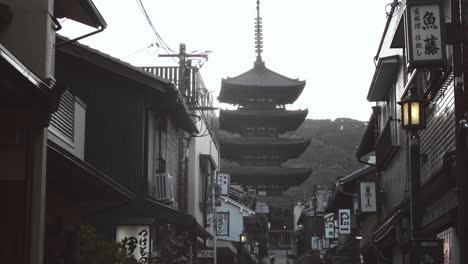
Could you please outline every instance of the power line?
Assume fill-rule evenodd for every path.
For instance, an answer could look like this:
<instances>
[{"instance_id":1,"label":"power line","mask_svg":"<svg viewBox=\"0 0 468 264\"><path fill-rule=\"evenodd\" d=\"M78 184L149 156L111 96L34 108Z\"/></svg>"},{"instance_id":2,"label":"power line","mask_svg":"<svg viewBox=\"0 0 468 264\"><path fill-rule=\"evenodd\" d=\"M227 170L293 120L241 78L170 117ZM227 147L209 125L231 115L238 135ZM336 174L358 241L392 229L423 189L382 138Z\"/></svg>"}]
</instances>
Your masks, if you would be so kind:
<instances>
[{"instance_id":1,"label":"power line","mask_svg":"<svg viewBox=\"0 0 468 264\"><path fill-rule=\"evenodd\" d=\"M136 0L137 3L141 11L149 25L159 41L162 45L163 49L167 50L165 51L168 52L174 52L167 44L162 38L158 32L157 31L149 16L143 3L142 0Z\"/></svg>"},{"instance_id":2,"label":"power line","mask_svg":"<svg viewBox=\"0 0 468 264\"><path fill-rule=\"evenodd\" d=\"M152 47L158 44L156 43L151 43L151 44L145 47L134 52L130 54L120 58L120 60L122 60L129 57L139 53Z\"/></svg>"}]
</instances>

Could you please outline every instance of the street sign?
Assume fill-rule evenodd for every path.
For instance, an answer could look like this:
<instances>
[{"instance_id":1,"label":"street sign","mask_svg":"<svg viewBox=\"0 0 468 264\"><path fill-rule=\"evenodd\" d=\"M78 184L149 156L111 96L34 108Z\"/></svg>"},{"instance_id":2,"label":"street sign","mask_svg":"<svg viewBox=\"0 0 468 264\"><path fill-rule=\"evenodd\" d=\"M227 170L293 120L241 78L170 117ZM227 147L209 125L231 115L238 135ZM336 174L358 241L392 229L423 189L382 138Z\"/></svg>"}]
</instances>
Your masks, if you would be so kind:
<instances>
[{"instance_id":1,"label":"street sign","mask_svg":"<svg viewBox=\"0 0 468 264\"><path fill-rule=\"evenodd\" d=\"M329 221L325 222L325 238L334 238L335 236L335 229L334 222L332 221Z\"/></svg>"},{"instance_id":2,"label":"street sign","mask_svg":"<svg viewBox=\"0 0 468 264\"><path fill-rule=\"evenodd\" d=\"M361 182L360 184L361 212L376 212L376 191L375 182Z\"/></svg>"},{"instance_id":3,"label":"street sign","mask_svg":"<svg viewBox=\"0 0 468 264\"><path fill-rule=\"evenodd\" d=\"M213 250L198 250L197 253L197 258L213 258L214 256L214 254Z\"/></svg>"},{"instance_id":4,"label":"street sign","mask_svg":"<svg viewBox=\"0 0 468 264\"><path fill-rule=\"evenodd\" d=\"M351 210L349 209L339 209L339 234L351 234Z\"/></svg>"}]
</instances>

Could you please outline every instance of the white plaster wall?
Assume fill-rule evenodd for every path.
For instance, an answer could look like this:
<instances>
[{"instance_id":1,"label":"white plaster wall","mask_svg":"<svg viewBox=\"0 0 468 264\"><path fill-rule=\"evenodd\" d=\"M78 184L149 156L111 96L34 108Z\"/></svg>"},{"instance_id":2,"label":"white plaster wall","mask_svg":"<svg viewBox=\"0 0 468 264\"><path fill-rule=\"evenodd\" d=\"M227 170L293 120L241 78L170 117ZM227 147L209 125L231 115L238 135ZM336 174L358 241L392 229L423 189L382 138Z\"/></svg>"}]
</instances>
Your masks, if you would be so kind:
<instances>
[{"instance_id":1,"label":"white plaster wall","mask_svg":"<svg viewBox=\"0 0 468 264\"><path fill-rule=\"evenodd\" d=\"M238 242L239 240L239 236L241 233L243 229L243 215L241 212L241 208L238 207L230 203L223 200L222 201L222 206L217 208L217 212L230 212L229 215L229 236L217 236L218 239Z\"/></svg>"},{"instance_id":2,"label":"white plaster wall","mask_svg":"<svg viewBox=\"0 0 468 264\"><path fill-rule=\"evenodd\" d=\"M13 17L11 23L5 27L0 32L0 42L24 64L30 68L35 74L44 79L54 76L55 54L55 32L52 27L52 21L49 15L54 13L54 0L0 0L0 3L8 5L13 13Z\"/></svg>"},{"instance_id":3,"label":"white plaster wall","mask_svg":"<svg viewBox=\"0 0 468 264\"><path fill-rule=\"evenodd\" d=\"M190 141L188 159L189 157L188 176L188 213L194 216L199 224L203 224L203 214L200 207L200 203L202 202L201 186L202 182L201 180L200 159L200 154L211 155L215 163L217 168L219 168L219 151L216 146L213 139L210 134L203 137L192 137ZM203 120L197 122L197 127L200 131L200 134L204 134L206 127ZM198 111L197 115L200 115Z\"/></svg>"},{"instance_id":4,"label":"white plaster wall","mask_svg":"<svg viewBox=\"0 0 468 264\"><path fill-rule=\"evenodd\" d=\"M297 222L299 219L301 215L303 210L304 210L304 205L296 205L293 210L294 222L294 231L297 231L298 227Z\"/></svg>"}]
</instances>

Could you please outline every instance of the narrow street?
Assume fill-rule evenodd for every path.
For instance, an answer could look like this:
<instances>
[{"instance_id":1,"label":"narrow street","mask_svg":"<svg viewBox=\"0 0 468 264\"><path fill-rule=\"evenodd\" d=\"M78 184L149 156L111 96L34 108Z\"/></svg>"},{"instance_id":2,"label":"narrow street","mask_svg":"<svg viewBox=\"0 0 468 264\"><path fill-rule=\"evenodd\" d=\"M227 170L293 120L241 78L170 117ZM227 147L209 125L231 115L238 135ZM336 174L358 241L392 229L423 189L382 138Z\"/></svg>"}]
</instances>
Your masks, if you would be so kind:
<instances>
[{"instance_id":1,"label":"narrow street","mask_svg":"<svg viewBox=\"0 0 468 264\"><path fill-rule=\"evenodd\" d=\"M348 1L249 1L175 0L171 1L43 0L0 0L0 194L1 222L0 263L17 264L468 264L468 88L468 0L376 0Z\"/></svg>"}]
</instances>

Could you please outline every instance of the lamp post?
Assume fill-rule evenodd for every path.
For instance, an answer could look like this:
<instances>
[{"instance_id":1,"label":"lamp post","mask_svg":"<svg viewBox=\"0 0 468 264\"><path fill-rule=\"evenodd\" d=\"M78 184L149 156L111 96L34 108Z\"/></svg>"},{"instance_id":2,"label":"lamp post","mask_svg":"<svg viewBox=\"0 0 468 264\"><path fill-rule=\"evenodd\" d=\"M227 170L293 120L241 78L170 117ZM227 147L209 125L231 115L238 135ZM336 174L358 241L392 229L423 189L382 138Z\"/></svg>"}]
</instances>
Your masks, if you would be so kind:
<instances>
[{"instance_id":1,"label":"lamp post","mask_svg":"<svg viewBox=\"0 0 468 264\"><path fill-rule=\"evenodd\" d=\"M259 244L260 243L256 242L254 244L254 253L256 254L257 264L259 260Z\"/></svg>"},{"instance_id":2,"label":"lamp post","mask_svg":"<svg viewBox=\"0 0 468 264\"><path fill-rule=\"evenodd\" d=\"M415 201L417 197L420 184L420 148L418 131L419 131L425 128L425 117L424 106L425 102L415 94L410 91L409 95L397 103L401 106L401 124L403 129L407 131L408 156L410 184L410 237L411 241L414 240L414 231L417 217L420 217L416 212Z\"/></svg>"},{"instance_id":3,"label":"lamp post","mask_svg":"<svg viewBox=\"0 0 468 264\"><path fill-rule=\"evenodd\" d=\"M245 244L247 241L247 235L243 230L239 235L239 242L238 253L238 257L239 263L243 263L245 262L243 258L244 258L243 256L245 249ZM250 255L250 252L249 253Z\"/></svg>"}]
</instances>

